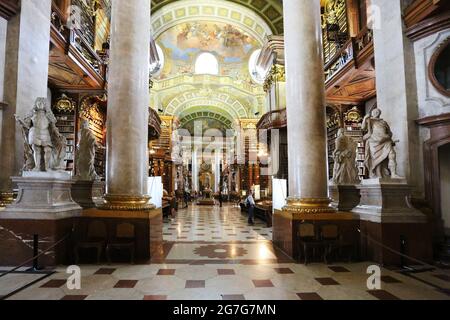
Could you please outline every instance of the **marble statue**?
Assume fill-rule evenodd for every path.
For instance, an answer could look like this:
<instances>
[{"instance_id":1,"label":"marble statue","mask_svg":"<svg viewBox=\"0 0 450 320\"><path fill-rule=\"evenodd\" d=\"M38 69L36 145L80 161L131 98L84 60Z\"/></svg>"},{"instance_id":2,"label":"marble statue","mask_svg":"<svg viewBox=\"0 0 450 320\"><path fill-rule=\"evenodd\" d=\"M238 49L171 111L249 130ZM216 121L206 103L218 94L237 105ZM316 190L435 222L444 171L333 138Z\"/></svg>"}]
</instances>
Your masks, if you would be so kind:
<instances>
[{"instance_id":1,"label":"marble statue","mask_svg":"<svg viewBox=\"0 0 450 320\"><path fill-rule=\"evenodd\" d=\"M365 143L365 165L369 172L370 178L385 178L402 179L397 174L396 152L394 148L396 142L392 139L393 135L387 122L380 118L381 116L381 109L376 108L371 111L371 113L365 116L362 125L362 129L367 131L367 133L363 139Z\"/></svg>"},{"instance_id":2,"label":"marble statue","mask_svg":"<svg viewBox=\"0 0 450 320\"><path fill-rule=\"evenodd\" d=\"M22 128L25 150L25 162L24 171L38 171L65 170L65 165L66 148L67 142L65 136L61 135L56 125L56 119L47 102L47 98L37 98L35 103L31 112L22 119L15 115L16 120L18 121Z\"/></svg>"},{"instance_id":3,"label":"marble statue","mask_svg":"<svg viewBox=\"0 0 450 320\"><path fill-rule=\"evenodd\" d=\"M359 179L358 172L356 164L356 153L357 145L355 141L350 137L346 136L343 129L339 129L337 138L335 142L336 146L334 153L333 151L334 164L333 177L332 181L337 185L348 185L357 184L360 182Z\"/></svg>"},{"instance_id":4,"label":"marble statue","mask_svg":"<svg viewBox=\"0 0 450 320\"><path fill-rule=\"evenodd\" d=\"M83 119L81 125L79 136L79 141L77 147L77 158L76 160L77 176L80 180L91 181L100 179L95 170L95 160L96 148L100 147L96 141L96 139L89 127L89 122Z\"/></svg>"}]
</instances>

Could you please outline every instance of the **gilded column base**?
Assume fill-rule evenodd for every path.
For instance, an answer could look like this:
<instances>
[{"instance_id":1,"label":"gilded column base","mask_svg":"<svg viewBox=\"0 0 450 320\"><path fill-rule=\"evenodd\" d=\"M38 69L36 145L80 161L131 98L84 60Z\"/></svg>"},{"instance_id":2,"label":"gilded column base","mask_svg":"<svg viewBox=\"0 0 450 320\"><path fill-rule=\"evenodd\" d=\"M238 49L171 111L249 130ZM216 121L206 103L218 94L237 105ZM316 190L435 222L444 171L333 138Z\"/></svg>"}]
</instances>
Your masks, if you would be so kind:
<instances>
[{"instance_id":1,"label":"gilded column base","mask_svg":"<svg viewBox=\"0 0 450 320\"><path fill-rule=\"evenodd\" d=\"M14 201L14 194L11 192L0 192L0 207L4 207L8 205L13 203Z\"/></svg>"},{"instance_id":2,"label":"gilded column base","mask_svg":"<svg viewBox=\"0 0 450 320\"><path fill-rule=\"evenodd\" d=\"M328 198L316 198L318 199L310 198L295 198L291 197L287 199L287 205L283 209L283 211L288 211L297 213L310 214L336 213L338 211L331 206L332 199Z\"/></svg>"},{"instance_id":3,"label":"gilded column base","mask_svg":"<svg viewBox=\"0 0 450 320\"><path fill-rule=\"evenodd\" d=\"M132 211L151 210L156 208L155 205L149 202L152 197L146 196L139 196L117 195L104 195L104 203L100 204L97 206L99 209L106 210L128 211Z\"/></svg>"}]
</instances>

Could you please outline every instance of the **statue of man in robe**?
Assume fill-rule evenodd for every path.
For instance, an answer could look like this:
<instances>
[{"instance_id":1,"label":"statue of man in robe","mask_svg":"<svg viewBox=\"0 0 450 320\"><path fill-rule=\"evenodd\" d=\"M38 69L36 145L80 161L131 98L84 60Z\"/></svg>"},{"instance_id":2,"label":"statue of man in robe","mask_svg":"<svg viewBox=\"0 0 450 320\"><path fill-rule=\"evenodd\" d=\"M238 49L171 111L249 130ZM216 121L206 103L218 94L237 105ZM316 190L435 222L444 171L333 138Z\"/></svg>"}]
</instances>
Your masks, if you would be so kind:
<instances>
[{"instance_id":1,"label":"statue of man in robe","mask_svg":"<svg viewBox=\"0 0 450 320\"><path fill-rule=\"evenodd\" d=\"M96 141L96 139L89 127L89 122L83 119L81 123L81 127L79 135L79 142L77 146L77 159L76 163L77 175L81 180L91 181L95 180L99 178L95 170L95 156L97 147L101 147Z\"/></svg>"},{"instance_id":2,"label":"statue of man in robe","mask_svg":"<svg viewBox=\"0 0 450 320\"><path fill-rule=\"evenodd\" d=\"M344 129L338 129L338 136L335 142L336 146L335 150L333 153L333 157L335 161L334 165L333 176L332 181L337 185L352 185L360 183L356 163L356 152L357 146L355 141L350 137L349 137L344 134Z\"/></svg>"},{"instance_id":3,"label":"statue of man in robe","mask_svg":"<svg viewBox=\"0 0 450 320\"><path fill-rule=\"evenodd\" d=\"M388 178L401 179L401 177L397 175L397 167L395 145L395 141L392 139L393 135L387 122L380 118L381 116L381 109L376 108L371 111L371 113L365 116L362 125L362 129L367 131L367 133L363 139L365 143L365 165L369 172L370 178Z\"/></svg>"}]
</instances>

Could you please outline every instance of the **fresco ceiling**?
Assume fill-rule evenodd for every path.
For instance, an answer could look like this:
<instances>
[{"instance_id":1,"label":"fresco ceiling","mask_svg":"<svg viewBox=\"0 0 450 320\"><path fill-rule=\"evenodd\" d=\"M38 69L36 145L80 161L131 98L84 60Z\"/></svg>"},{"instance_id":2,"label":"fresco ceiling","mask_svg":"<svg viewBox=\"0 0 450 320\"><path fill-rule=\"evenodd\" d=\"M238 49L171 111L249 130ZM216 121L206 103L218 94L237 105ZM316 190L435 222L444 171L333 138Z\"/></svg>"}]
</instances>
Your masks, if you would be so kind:
<instances>
[{"instance_id":1,"label":"fresco ceiling","mask_svg":"<svg viewBox=\"0 0 450 320\"><path fill-rule=\"evenodd\" d=\"M152 15L154 37L164 56L164 64L159 72L152 77L153 86L151 90L151 106L161 114L176 116L185 128L192 128L192 121L187 121L195 113L202 111L220 113L221 121L207 121L208 116L201 120L205 123L222 131L226 128L233 127L238 123L237 119L255 119L265 113L265 95L262 84L257 83L253 80L249 70L249 61L252 54L262 47L265 36L271 32L269 27L250 10L227 1L201 1L183 0L168 6ZM198 57L205 52L212 54L218 62L218 75L197 74L195 68ZM210 8L212 3L218 3L213 11L204 11L202 4ZM239 21L233 18L233 14L239 11L242 15ZM205 15L204 12L216 12L218 16ZM244 23L251 16L253 23Z\"/></svg>"},{"instance_id":2,"label":"fresco ceiling","mask_svg":"<svg viewBox=\"0 0 450 320\"><path fill-rule=\"evenodd\" d=\"M237 28L229 24L214 22L198 22L196 23L184 23L176 26L170 29L166 32L156 41L163 51L165 63L162 72L155 77L156 81L181 74L194 75L194 70L196 59L201 52L210 52L216 57L219 63L219 76L229 76L236 80L246 81L249 85L253 84L248 68L248 63L250 56L253 52L261 47L257 40L251 37Z\"/></svg>"},{"instance_id":3,"label":"fresco ceiling","mask_svg":"<svg viewBox=\"0 0 450 320\"><path fill-rule=\"evenodd\" d=\"M260 15L267 25L269 25L271 29L274 34L283 34L283 21L282 0L226 0L228 1L223 0L223 2L227 2L236 3L250 9ZM180 0L152 0L152 8L153 12L157 11L171 3L176 2Z\"/></svg>"}]
</instances>

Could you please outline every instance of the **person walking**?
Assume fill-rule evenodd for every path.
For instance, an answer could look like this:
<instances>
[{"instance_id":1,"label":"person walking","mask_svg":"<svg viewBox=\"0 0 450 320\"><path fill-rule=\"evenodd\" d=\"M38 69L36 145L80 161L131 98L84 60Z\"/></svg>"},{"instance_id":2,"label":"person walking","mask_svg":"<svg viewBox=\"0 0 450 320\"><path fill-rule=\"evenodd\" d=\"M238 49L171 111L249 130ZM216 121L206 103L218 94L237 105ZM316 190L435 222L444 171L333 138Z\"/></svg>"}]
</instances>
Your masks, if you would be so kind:
<instances>
[{"instance_id":1,"label":"person walking","mask_svg":"<svg viewBox=\"0 0 450 320\"><path fill-rule=\"evenodd\" d=\"M177 212L178 208L178 203L177 198L175 192L172 192L171 195L172 197L170 201L170 213L171 217L170 220L173 221L176 217Z\"/></svg>"},{"instance_id":2,"label":"person walking","mask_svg":"<svg viewBox=\"0 0 450 320\"><path fill-rule=\"evenodd\" d=\"M219 189L218 198L220 207L224 206L223 205L223 199L222 190L221 188Z\"/></svg>"},{"instance_id":3,"label":"person walking","mask_svg":"<svg viewBox=\"0 0 450 320\"><path fill-rule=\"evenodd\" d=\"M254 211L255 203L252 190L248 190L248 195L245 201L246 206L248 210L248 224L250 225L254 225Z\"/></svg>"},{"instance_id":4,"label":"person walking","mask_svg":"<svg viewBox=\"0 0 450 320\"><path fill-rule=\"evenodd\" d=\"M185 190L183 195L185 206L185 208L188 208L189 196L189 194L187 190Z\"/></svg>"}]
</instances>

